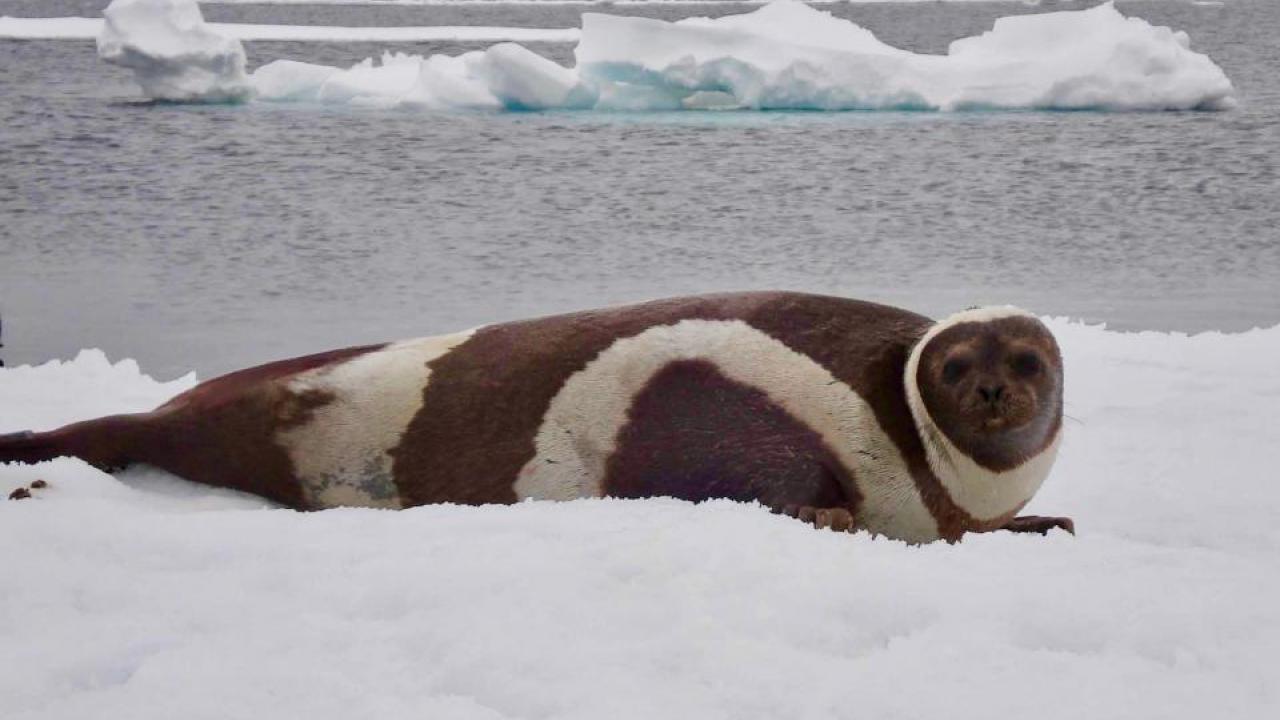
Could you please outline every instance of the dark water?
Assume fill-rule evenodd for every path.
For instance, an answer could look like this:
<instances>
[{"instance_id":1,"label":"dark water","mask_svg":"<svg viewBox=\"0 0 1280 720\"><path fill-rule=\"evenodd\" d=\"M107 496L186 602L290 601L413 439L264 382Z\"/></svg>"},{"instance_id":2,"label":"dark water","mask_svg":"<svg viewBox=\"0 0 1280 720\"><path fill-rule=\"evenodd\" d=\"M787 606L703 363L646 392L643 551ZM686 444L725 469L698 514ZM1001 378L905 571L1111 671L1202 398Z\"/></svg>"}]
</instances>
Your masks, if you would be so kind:
<instances>
[{"instance_id":1,"label":"dark water","mask_svg":"<svg viewBox=\"0 0 1280 720\"><path fill-rule=\"evenodd\" d=\"M1189 31L1195 48L1215 58L1239 88L1240 109L1221 113L979 113L435 114L297 106L187 107L139 103L128 72L98 62L91 41L0 41L0 302L9 364L67 356L85 346L140 359L145 370L164 377L195 367L204 374L309 350L451 330L497 320L672 294L739 288L792 288L877 299L936 315L977 303L1012 302L1043 312L1102 320L1120 328L1233 329L1280 323L1280 46L1280 2L1233 0L1220 8L1169 2L1122 3L1123 12ZM557 27L576 26L581 6L211 6L205 17L225 21L355 25L487 24ZM1013 4L832 5L893 44L939 53L951 39L981 32L999 15L1045 10ZM470 44L250 43L251 66L282 57L345 65L389 47L423 54L479 48ZM0 0L0 15L97 15L105 2ZM670 17L732 11L724 6L617 6L612 12ZM573 47L544 43L532 48L567 64Z\"/></svg>"}]
</instances>

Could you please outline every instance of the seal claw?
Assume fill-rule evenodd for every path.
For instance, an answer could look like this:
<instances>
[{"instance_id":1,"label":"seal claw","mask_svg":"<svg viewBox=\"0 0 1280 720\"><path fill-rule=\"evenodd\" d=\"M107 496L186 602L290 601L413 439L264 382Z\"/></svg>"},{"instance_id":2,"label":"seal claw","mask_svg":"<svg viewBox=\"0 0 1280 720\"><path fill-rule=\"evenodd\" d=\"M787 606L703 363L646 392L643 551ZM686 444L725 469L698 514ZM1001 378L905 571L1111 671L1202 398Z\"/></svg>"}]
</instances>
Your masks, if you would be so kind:
<instances>
[{"instance_id":1,"label":"seal claw","mask_svg":"<svg viewBox=\"0 0 1280 720\"><path fill-rule=\"evenodd\" d=\"M856 528L855 520L851 512L843 508L834 508L830 510L831 516L830 528L834 531L841 532L853 532Z\"/></svg>"},{"instance_id":2,"label":"seal claw","mask_svg":"<svg viewBox=\"0 0 1280 720\"><path fill-rule=\"evenodd\" d=\"M774 509L775 513L782 514L792 517L811 525L817 529L827 529L837 532L852 532L856 530L856 522L853 515L848 509L841 507L822 508L789 504Z\"/></svg>"}]
</instances>

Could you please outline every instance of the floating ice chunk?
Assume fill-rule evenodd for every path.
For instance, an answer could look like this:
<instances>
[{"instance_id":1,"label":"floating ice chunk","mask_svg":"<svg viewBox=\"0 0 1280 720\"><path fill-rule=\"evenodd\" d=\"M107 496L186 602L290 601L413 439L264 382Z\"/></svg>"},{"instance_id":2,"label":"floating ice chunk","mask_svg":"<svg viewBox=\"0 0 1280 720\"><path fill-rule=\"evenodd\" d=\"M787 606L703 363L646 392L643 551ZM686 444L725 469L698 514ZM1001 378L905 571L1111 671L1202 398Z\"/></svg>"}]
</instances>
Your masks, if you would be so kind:
<instances>
[{"instance_id":1,"label":"floating ice chunk","mask_svg":"<svg viewBox=\"0 0 1280 720\"><path fill-rule=\"evenodd\" d=\"M319 101L320 92L329 78L342 71L338 68L289 60L277 60L261 67L252 76L252 83L259 96L277 100L300 101Z\"/></svg>"},{"instance_id":2,"label":"floating ice chunk","mask_svg":"<svg viewBox=\"0 0 1280 720\"><path fill-rule=\"evenodd\" d=\"M459 56L437 55L421 59L422 69L418 76L415 92L406 102L414 106L437 109L457 108L479 110L501 110L502 104L481 79L484 52L477 51L463 54Z\"/></svg>"},{"instance_id":3,"label":"floating ice chunk","mask_svg":"<svg viewBox=\"0 0 1280 720\"><path fill-rule=\"evenodd\" d=\"M277 101L313 101L322 103L390 107L402 104L435 108L462 107L497 109L502 106L472 69L482 52L467 53L456 57L441 55L425 58L418 55L386 51L376 63L371 57L347 69L282 60L264 65L252 74L251 79L259 99Z\"/></svg>"},{"instance_id":4,"label":"floating ice chunk","mask_svg":"<svg viewBox=\"0 0 1280 720\"><path fill-rule=\"evenodd\" d=\"M925 62L938 59L916 55L881 43L868 30L797 2L775 2L748 14L713 19L696 18L675 22L587 13L583 15L583 36L574 53L582 76L599 85L625 85L647 87L663 98L663 105L700 106L696 101L685 102L702 91L731 95L739 107L761 109L872 109L929 106L919 91L928 83L911 64L912 58ZM636 98L640 93L632 89L608 93L608 97Z\"/></svg>"},{"instance_id":5,"label":"floating ice chunk","mask_svg":"<svg viewBox=\"0 0 1280 720\"><path fill-rule=\"evenodd\" d=\"M913 53L883 43L870 31L848 20L837 18L827 12L817 11L798 0L777 0L748 13L722 16L717 18L694 17L671 23L684 28L698 28L718 30L729 36L759 40L763 39L798 46L848 52L902 56L909 56ZM784 56L778 56L777 61L785 61Z\"/></svg>"},{"instance_id":6,"label":"floating ice chunk","mask_svg":"<svg viewBox=\"0 0 1280 720\"><path fill-rule=\"evenodd\" d=\"M384 53L377 65L369 58L346 70L290 61L277 61L262 67L250 77L260 99L289 101L308 100L329 103L387 106L404 105L439 109L542 109L592 106L596 100L594 91L580 83L577 73L516 44L502 43L481 51L474 51L457 56L439 55L427 57L401 53Z\"/></svg>"},{"instance_id":7,"label":"floating ice chunk","mask_svg":"<svg viewBox=\"0 0 1280 720\"><path fill-rule=\"evenodd\" d=\"M988 33L952 42L948 56L958 79L938 101L944 107L990 106L1074 109L1095 108L1122 110L1209 109L1230 106L1233 87L1224 73L1209 57L1191 50L1187 33L1149 24L1140 18L1125 18L1110 2L1085 11L1070 11L999 18Z\"/></svg>"},{"instance_id":8,"label":"floating ice chunk","mask_svg":"<svg viewBox=\"0 0 1280 720\"><path fill-rule=\"evenodd\" d=\"M251 88L245 72L246 56L239 40L227 38L207 28L195 0L114 0L103 12L105 21L97 42L99 55L105 61L132 69L144 93L150 98L177 101L227 102L242 101L250 98Z\"/></svg>"},{"instance_id":9,"label":"floating ice chunk","mask_svg":"<svg viewBox=\"0 0 1280 720\"><path fill-rule=\"evenodd\" d=\"M503 43L485 50L485 63L481 66L489 89L508 109L540 109L589 106L594 103L594 92L582 86L577 73L514 43Z\"/></svg>"},{"instance_id":10,"label":"floating ice chunk","mask_svg":"<svg viewBox=\"0 0 1280 720\"><path fill-rule=\"evenodd\" d=\"M384 53L380 65L376 65L368 59L343 72L330 75L317 94L317 98L323 102L378 106L399 104L412 91L421 69L421 56L402 53Z\"/></svg>"}]
</instances>

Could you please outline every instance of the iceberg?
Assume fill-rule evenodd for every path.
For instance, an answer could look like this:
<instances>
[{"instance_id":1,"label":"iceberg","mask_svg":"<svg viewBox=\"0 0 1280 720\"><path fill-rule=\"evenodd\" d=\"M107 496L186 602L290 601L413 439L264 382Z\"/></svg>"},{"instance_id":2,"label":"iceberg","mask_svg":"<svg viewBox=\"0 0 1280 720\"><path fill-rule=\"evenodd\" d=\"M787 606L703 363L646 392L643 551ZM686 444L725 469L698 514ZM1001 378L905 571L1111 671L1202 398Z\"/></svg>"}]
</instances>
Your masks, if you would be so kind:
<instances>
[{"instance_id":1,"label":"iceberg","mask_svg":"<svg viewBox=\"0 0 1280 720\"><path fill-rule=\"evenodd\" d=\"M633 111L695 109L787 110L1071 110L1150 111L1230 108L1234 103L1234 86L1214 60L1191 49L1188 34L1123 15L1109 2L1087 9L1000 18L989 32L953 42L945 55L921 54L887 45L865 28L794 0L778 0L741 14L674 21L585 12L571 69L510 42L454 56L387 53L344 69L277 59L242 80L243 53L234 39L215 47L191 0L117 0L109 7L153 8L163 17L195 17L196 23L157 22L138 31L153 43L138 78L147 96L168 99L227 99L217 88L201 91L189 76L222 78L244 98L248 86L259 100L478 110L584 109ZM159 28L200 39L211 51L169 52L185 42L160 43ZM226 75L211 71L214 57L225 58ZM110 20L99 43L120 30ZM189 57L192 71L176 71Z\"/></svg>"},{"instance_id":2,"label":"iceberg","mask_svg":"<svg viewBox=\"0 0 1280 720\"><path fill-rule=\"evenodd\" d=\"M145 95L152 99L185 102L235 102L250 99L252 88L245 71L246 55L239 40L229 38L207 27L197 4L192 0L114 0L104 11L104 24L97 41L99 57L108 62L130 68Z\"/></svg>"}]
</instances>

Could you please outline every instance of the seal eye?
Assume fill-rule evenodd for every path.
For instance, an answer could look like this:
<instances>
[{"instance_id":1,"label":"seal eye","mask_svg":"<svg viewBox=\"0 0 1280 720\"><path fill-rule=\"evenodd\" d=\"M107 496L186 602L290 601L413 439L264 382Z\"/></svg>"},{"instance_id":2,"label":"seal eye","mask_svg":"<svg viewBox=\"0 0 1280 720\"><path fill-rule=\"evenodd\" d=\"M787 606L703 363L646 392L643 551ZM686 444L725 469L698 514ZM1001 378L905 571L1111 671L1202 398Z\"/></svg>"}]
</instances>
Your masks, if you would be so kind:
<instances>
[{"instance_id":1,"label":"seal eye","mask_svg":"<svg viewBox=\"0 0 1280 720\"><path fill-rule=\"evenodd\" d=\"M945 363L942 369L942 381L948 384L952 384L958 381L967 373L970 368L970 363L968 359L964 358L952 358Z\"/></svg>"},{"instance_id":2,"label":"seal eye","mask_svg":"<svg viewBox=\"0 0 1280 720\"><path fill-rule=\"evenodd\" d=\"M1029 377L1038 373L1041 368L1041 362L1039 358L1035 353L1029 352L1023 352L1015 355L1011 361L1012 367L1015 373L1023 377Z\"/></svg>"}]
</instances>

